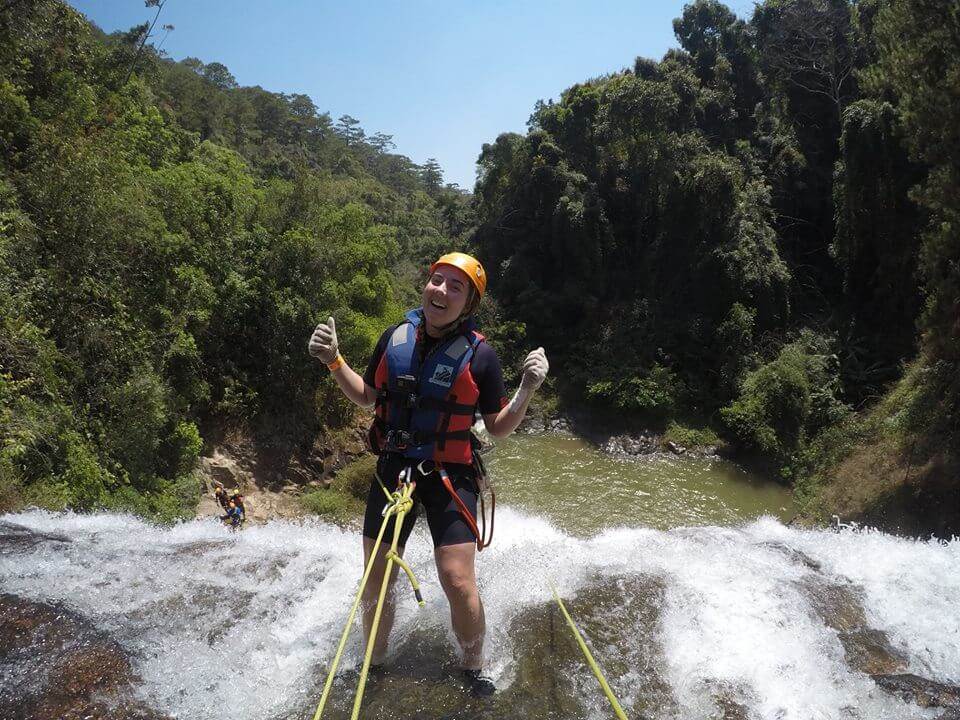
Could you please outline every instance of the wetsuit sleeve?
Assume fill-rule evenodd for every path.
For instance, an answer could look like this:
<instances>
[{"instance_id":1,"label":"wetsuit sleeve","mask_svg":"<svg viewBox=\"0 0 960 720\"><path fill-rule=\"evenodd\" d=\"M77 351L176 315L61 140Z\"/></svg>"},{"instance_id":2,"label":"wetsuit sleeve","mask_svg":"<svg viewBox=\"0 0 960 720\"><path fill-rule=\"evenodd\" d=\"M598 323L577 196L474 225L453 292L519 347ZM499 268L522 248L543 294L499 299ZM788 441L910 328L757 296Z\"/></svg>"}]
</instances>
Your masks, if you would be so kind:
<instances>
[{"instance_id":1,"label":"wetsuit sleeve","mask_svg":"<svg viewBox=\"0 0 960 720\"><path fill-rule=\"evenodd\" d=\"M501 366L495 350L485 341L479 344L471 363L471 371L479 391L478 407L482 415L497 413L507 404L506 391Z\"/></svg>"},{"instance_id":2,"label":"wetsuit sleeve","mask_svg":"<svg viewBox=\"0 0 960 720\"><path fill-rule=\"evenodd\" d=\"M369 360L363 376L364 383L371 387L376 387L375 382L375 375L388 341L397 326L393 325L386 329L379 339L375 348Z\"/></svg>"}]
</instances>

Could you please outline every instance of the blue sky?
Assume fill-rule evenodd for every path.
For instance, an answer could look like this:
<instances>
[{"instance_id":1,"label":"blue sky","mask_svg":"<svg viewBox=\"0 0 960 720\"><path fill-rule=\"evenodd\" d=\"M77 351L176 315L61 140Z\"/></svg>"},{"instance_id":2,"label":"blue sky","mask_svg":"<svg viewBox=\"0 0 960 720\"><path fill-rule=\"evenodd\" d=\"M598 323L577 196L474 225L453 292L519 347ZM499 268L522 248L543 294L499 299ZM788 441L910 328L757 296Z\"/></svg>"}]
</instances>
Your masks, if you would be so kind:
<instances>
[{"instance_id":1,"label":"blue sky","mask_svg":"<svg viewBox=\"0 0 960 720\"><path fill-rule=\"evenodd\" d=\"M226 64L241 85L259 85L273 92L304 93L335 119L346 113L358 119L369 135L379 131L393 135L398 151L418 163L434 156L444 169L445 179L472 190L480 146L506 131L522 132L537 99L554 98L574 83L631 65L637 55L659 59L668 48L676 45L671 20L682 12L683 0L508 1L502 0L389 0L333 3L326 0L235 1L168 0L158 21L176 26L162 46L174 60L190 56ZM109 33L152 19L142 0L70 0L72 5ZM728 5L741 16L750 15L753 3L747 0L729 0Z\"/></svg>"}]
</instances>

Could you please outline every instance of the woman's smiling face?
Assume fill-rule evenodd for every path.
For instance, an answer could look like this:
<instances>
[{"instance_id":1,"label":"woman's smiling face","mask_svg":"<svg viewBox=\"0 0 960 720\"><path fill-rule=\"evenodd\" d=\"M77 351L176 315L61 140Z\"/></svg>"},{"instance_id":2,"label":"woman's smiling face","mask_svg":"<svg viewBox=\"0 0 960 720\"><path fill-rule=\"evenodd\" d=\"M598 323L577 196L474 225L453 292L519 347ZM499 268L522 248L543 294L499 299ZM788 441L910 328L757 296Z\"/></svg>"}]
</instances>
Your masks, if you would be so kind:
<instances>
[{"instance_id":1,"label":"woman's smiling face","mask_svg":"<svg viewBox=\"0 0 960 720\"><path fill-rule=\"evenodd\" d=\"M466 273L457 268L447 265L438 265L430 277L422 293L422 305L427 325L427 330L443 328L457 320L463 312L471 295L470 281Z\"/></svg>"}]
</instances>

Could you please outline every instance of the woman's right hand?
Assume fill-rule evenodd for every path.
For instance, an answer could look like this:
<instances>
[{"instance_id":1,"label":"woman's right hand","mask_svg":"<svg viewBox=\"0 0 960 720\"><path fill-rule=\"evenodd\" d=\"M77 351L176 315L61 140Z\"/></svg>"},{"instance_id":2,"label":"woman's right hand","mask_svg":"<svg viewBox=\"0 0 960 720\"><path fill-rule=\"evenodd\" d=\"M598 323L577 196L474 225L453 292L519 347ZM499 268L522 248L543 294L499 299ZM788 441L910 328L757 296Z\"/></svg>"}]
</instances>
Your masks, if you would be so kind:
<instances>
[{"instance_id":1,"label":"woman's right hand","mask_svg":"<svg viewBox=\"0 0 960 720\"><path fill-rule=\"evenodd\" d=\"M334 318L330 316L326 323L322 323L318 324L313 333L308 344L308 350L310 355L317 358L326 364L333 362L337 357L339 353L339 349Z\"/></svg>"}]
</instances>

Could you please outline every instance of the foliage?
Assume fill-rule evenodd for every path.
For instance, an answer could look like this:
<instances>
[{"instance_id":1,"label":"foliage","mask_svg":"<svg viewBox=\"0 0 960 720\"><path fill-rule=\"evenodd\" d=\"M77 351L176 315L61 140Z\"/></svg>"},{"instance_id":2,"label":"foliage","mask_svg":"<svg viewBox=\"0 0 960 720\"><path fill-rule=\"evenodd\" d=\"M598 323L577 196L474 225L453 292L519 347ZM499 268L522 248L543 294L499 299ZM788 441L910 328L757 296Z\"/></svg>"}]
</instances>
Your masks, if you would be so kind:
<instances>
[{"instance_id":1,"label":"foliage","mask_svg":"<svg viewBox=\"0 0 960 720\"><path fill-rule=\"evenodd\" d=\"M699 428L686 426L672 420L661 438L663 444L671 442L686 448L708 447L720 445L720 438L714 430L708 427Z\"/></svg>"},{"instance_id":2,"label":"foliage","mask_svg":"<svg viewBox=\"0 0 960 720\"><path fill-rule=\"evenodd\" d=\"M724 431L741 446L769 456L790 476L804 472L800 459L813 438L845 418L847 404L862 407L876 401L918 351L956 369L960 287L960 209L958 16L947 4L905 0L765 0L746 21L715 0L693 0L673 23L679 46L657 61L638 57L632 68L572 85L555 101L537 102L526 134L505 133L481 150L476 197L478 225L471 242L489 264L500 269L490 280L503 316L523 323L528 344L543 344L573 396L660 421L683 416L721 418ZM957 396L948 394L944 416L956 418Z\"/></svg>"},{"instance_id":3,"label":"foliage","mask_svg":"<svg viewBox=\"0 0 960 720\"><path fill-rule=\"evenodd\" d=\"M365 501L371 486L375 481L377 458L372 455L367 455L352 462L336 472L331 488L341 493L345 493L358 500Z\"/></svg>"},{"instance_id":4,"label":"foliage","mask_svg":"<svg viewBox=\"0 0 960 720\"><path fill-rule=\"evenodd\" d=\"M537 102L526 133L505 133L481 148L474 195L446 183L435 159L419 167L348 114L335 121L307 96L240 86L226 66L193 58L174 63L151 45L149 24L106 37L59 0L33 0L0 7L0 507L124 507L171 520L196 496L191 470L210 431L231 425L283 450L309 446L317 430L348 427L354 410L303 349L317 320L336 315L345 356L361 365L381 331L417 299L424 265L445 249L475 251L490 271L490 293L478 315L512 385L525 352L543 344L552 362L551 391L668 425L673 437L695 437L676 418L711 418L738 444L766 455L808 490L839 456L826 449L870 434L846 412L903 400L884 420L901 437L925 435L955 447L960 428L960 20L952 4L912 0L764 0L746 20L715 0L693 0L673 24L680 49L568 87L556 101ZM341 481L358 494L369 471L369 459L343 471ZM346 507L336 492L324 491L317 507ZM908 378L883 395L917 354Z\"/></svg>"},{"instance_id":5,"label":"foliage","mask_svg":"<svg viewBox=\"0 0 960 720\"><path fill-rule=\"evenodd\" d=\"M917 259L920 242L921 214L909 197L910 189L923 177L919 167L908 160L900 119L895 108L888 102L858 100L845 109L840 140L841 154L835 178L836 233L832 250L844 272L845 300L850 314L842 356L845 389L854 402L860 400L897 376L899 360L915 353L916 320L921 307L921 295L917 280Z\"/></svg>"},{"instance_id":6,"label":"foliage","mask_svg":"<svg viewBox=\"0 0 960 720\"><path fill-rule=\"evenodd\" d=\"M913 197L929 214L920 259L927 299L923 316L924 348L929 355L931 368L944 362L954 376L960 375L960 59L960 15L951 3L933 3L920 0L894 0L877 15L878 63L871 77L878 93L887 85L896 98L905 133L904 139L913 159L929 168L923 181L914 191ZM947 386L949 394L943 398L943 416L952 418L953 433L960 434L960 394L955 384Z\"/></svg>"},{"instance_id":7,"label":"foliage","mask_svg":"<svg viewBox=\"0 0 960 720\"><path fill-rule=\"evenodd\" d=\"M736 400L720 410L720 417L730 435L744 448L760 452L783 463L787 462L792 454L803 448L807 440L824 428L840 421L848 410L839 399L838 362L825 339L806 330L798 340L785 346L776 357L746 375Z\"/></svg>"},{"instance_id":8,"label":"foliage","mask_svg":"<svg viewBox=\"0 0 960 720\"><path fill-rule=\"evenodd\" d=\"M289 448L308 445L320 427L348 424L351 415L343 403L322 402L334 387L305 351L306 339L319 318L336 315L346 356L363 359L384 327L398 317L409 294L398 282L400 258L433 253L448 232L462 233L470 215L460 190L443 185L439 165L422 168L390 152L389 137L379 134L368 139L356 120L336 128L308 97L240 87L224 65L192 58L173 64L150 45L147 25L105 37L61 1L39 0L0 8L0 371L0 500L7 508L26 502L57 508L121 507L171 520L197 499L191 473L208 430L226 425L252 432L263 443Z\"/></svg>"},{"instance_id":9,"label":"foliage","mask_svg":"<svg viewBox=\"0 0 960 720\"><path fill-rule=\"evenodd\" d=\"M353 496L343 492L331 489L320 489L300 496L300 502L306 510L323 518L341 524L346 524L355 522L357 518L362 516L363 510L363 504Z\"/></svg>"}]
</instances>

